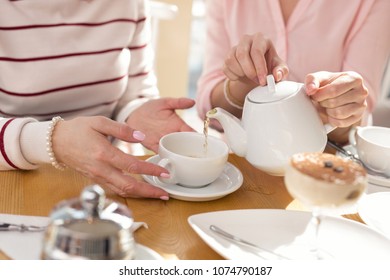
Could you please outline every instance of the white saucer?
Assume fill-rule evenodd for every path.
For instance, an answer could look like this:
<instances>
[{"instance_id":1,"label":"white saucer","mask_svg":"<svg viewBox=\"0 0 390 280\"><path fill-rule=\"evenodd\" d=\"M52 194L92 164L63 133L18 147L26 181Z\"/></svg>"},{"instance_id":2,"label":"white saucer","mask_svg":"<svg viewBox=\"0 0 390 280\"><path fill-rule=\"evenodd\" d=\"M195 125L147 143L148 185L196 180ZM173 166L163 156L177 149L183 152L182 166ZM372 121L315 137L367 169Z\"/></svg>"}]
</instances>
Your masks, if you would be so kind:
<instances>
[{"instance_id":1,"label":"white saucer","mask_svg":"<svg viewBox=\"0 0 390 280\"><path fill-rule=\"evenodd\" d=\"M197 188L189 188L177 185L165 184L158 181L155 176L145 175L141 176L149 183L153 185L161 188L168 192L172 198L188 201L206 201L215 200L225 196L239 189L243 182L243 176L239 169L237 169L233 164L227 163L221 176L213 182L205 187ZM145 160L152 163L157 163L159 160L159 156L155 155Z\"/></svg>"},{"instance_id":2,"label":"white saucer","mask_svg":"<svg viewBox=\"0 0 390 280\"><path fill-rule=\"evenodd\" d=\"M390 187L390 179L384 178L386 177L377 176L370 174L368 174L368 182L372 184L384 187ZM356 154L356 150L355 149L352 145L347 145L343 147L345 150L350 152L354 154ZM336 154L337 155L341 157L345 157L343 154L337 151Z\"/></svg>"},{"instance_id":3,"label":"white saucer","mask_svg":"<svg viewBox=\"0 0 390 280\"><path fill-rule=\"evenodd\" d=\"M376 230L384 234L390 239L390 192L378 192L372 194L366 195L360 202L358 207L358 211L359 215L366 224Z\"/></svg>"}]
</instances>

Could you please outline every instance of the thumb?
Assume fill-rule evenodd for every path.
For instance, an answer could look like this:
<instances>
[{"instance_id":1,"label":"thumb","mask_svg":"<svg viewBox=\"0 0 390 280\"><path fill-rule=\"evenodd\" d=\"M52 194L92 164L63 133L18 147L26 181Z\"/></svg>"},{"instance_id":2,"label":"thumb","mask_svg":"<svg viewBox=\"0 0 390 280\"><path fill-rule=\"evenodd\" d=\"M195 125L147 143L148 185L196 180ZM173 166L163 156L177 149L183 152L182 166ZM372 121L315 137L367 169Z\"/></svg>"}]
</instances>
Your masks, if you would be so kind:
<instances>
[{"instance_id":1,"label":"thumb","mask_svg":"<svg viewBox=\"0 0 390 280\"><path fill-rule=\"evenodd\" d=\"M167 105L169 109L186 109L190 108L194 106L195 102L193 99L182 97L184 98L167 98Z\"/></svg>"},{"instance_id":2,"label":"thumb","mask_svg":"<svg viewBox=\"0 0 390 280\"><path fill-rule=\"evenodd\" d=\"M314 74L309 74L306 76L304 85L306 93L309 96L313 95L316 93L320 86L320 77L317 75L315 75L319 73L312 73Z\"/></svg>"},{"instance_id":3,"label":"thumb","mask_svg":"<svg viewBox=\"0 0 390 280\"><path fill-rule=\"evenodd\" d=\"M319 89L320 88L332 83L334 81L339 77L343 75L343 73L339 72L318 71L320 72L318 72L312 73L307 75L305 79L305 87L307 95L311 96L315 94Z\"/></svg>"}]
</instances>

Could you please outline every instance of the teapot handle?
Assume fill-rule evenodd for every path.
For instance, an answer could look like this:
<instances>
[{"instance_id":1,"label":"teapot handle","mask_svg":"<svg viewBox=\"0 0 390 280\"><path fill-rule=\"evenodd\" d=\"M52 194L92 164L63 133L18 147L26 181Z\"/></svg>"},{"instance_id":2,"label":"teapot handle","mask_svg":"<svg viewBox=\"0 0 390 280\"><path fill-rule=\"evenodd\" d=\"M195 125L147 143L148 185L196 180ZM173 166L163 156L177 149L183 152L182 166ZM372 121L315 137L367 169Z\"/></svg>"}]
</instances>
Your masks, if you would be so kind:
<instances>
[{"instance_id":1,"label":"teapot handle","mask_svg":"<svg viewBox=\"0 0 390 280\"><path fill-rule=\"evenodd\" d=\"M325 126L324 127L327 134L328 134L337 128L337 127L334 126L328 123L323 125Z\"/></svg>"}]
</instances>

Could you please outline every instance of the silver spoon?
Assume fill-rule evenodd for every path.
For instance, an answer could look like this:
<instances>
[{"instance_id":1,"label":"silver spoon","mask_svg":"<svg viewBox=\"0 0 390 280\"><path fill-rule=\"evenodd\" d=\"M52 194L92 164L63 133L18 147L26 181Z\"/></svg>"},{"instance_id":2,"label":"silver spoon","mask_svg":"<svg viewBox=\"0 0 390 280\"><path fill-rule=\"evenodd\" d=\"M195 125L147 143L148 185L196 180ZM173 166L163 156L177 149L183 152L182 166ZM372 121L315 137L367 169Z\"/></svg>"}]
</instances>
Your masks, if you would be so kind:
<instances>
[{"instance_id":1,"label":"silver spoon","mask_svg":"<svg viewBox=\"0 0 390 280\"><path fill-rule=\"evenodd\" d=\"M369 167L363 163L357 155L345 149L341 146L336 143L333 142L328 140L327 145L333 148L345 156L357 162L363 166L366 170L368 174L375 176L378 176L386 179L390 179L390 176L387 176L387 175L380 172L374 170Z\"/></svg>"},{"instance_id":2,"label":"silver spoon","mask_svg":"<svg viewBox=\"0 0 390 280\"><path fill-rule=\"evenodd\" d=\"M222 229L214 225L210 225L210 230L228 239L237 243L251 247L256 249L260 251L263 251L267 253L271 254L276 257L280 259L288 260L288 258L286 257L269 250L258 246L241 238L229 233Z\"/></svg>"},{"instance_id":3,"label":"silver spoon","mask_svg":"<svg viewBox=\"0 0 390 280\"><path fill-rule=\"evenodd\" d=\"M0 223L0 231L18 231L23 232L27 231L32 232L38 232L43 231L47 228L44 226L39 226L20 224L4 223Z\"/></svg>"}]
</instances>

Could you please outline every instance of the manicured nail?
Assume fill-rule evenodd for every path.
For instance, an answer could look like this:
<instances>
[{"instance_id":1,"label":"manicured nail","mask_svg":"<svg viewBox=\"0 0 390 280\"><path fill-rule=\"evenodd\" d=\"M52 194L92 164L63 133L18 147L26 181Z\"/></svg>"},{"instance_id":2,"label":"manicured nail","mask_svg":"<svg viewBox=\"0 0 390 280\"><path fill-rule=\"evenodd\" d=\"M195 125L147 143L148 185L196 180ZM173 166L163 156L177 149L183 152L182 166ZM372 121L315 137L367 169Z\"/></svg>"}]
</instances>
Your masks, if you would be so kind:
<instances>
[{"instance_id":1,"label":"manicured nail","mask_svg":"<svg viewBox=\"0 0 390 280\"><path fill-rule=\"evenodd\" d=\"M169 200L169 196L161 196L160 198L161 200L168 201Z\"/></svg>"},{"instance_id":2,"label":"manicured nail","mask_svg":"<svg viewBox=\"0 0 390 280\"><path fill-rule=\"evenodd\" d=\"M133 133L133 137L137 140L142 141L145 139L145 135L140 131L135 130Z\"/></svg>"},{"instance_id":3,"label":"manicured nail","mask_svg":"<svg viewBox=\"0 0 390 280\"><path fill-rule=\"evenodd\" d=\"M160 177L165 178L170 178L170 174L166 173L162 173L161 172Z\"/></svg>"},{"instance_id":4,"label":"manicured nail","mask_svg":"<svg viewBox=\"0 0 390 280\"><path fill-rule=\"evenodd\" d=\"M283 72L280 70L278 70L277 73L277 77L276 78L278 83L283 77Z\"/></svg>"}]
</instances>

